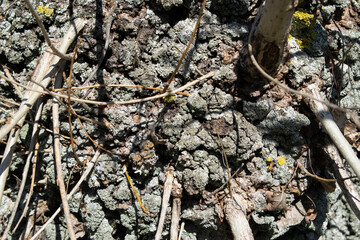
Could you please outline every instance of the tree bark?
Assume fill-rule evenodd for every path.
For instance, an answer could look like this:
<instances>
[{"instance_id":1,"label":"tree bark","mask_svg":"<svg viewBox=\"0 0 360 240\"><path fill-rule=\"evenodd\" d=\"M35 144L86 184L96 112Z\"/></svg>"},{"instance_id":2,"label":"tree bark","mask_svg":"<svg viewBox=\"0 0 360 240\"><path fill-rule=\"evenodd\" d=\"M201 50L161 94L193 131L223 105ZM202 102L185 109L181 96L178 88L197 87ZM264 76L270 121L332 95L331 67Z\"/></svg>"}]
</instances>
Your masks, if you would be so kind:
<instances>
[{"instance_id":1,"label":"tree bark","mask_svg":"<svg viewBox=\"0 0 360 240\"><path fill-rule=\"evenodd\" d=\"M276 74L279 68L282 63L284 50L287 42L293 14L295 10L295 6L297 5L297 0L266 0L259 23L255 31L252 44L253 46L255 58L260 65L268 74L272 75Z\"/></svg>"}]
</instances>

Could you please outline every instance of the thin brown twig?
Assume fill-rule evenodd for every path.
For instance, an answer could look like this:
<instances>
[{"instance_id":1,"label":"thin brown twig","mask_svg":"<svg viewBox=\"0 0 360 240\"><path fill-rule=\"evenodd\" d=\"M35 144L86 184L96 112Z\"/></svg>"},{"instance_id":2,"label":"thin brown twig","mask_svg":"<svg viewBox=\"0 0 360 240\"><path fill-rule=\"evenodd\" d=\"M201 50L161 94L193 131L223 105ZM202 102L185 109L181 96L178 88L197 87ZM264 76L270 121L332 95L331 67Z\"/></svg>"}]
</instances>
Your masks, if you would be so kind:
<instances>
[{"instance_id":1,"label":"thin brown twig","mask_svg":"<svg viewBox=\"0 0 360 240\"><path fill-rule=\"evenodd\" d=\"M125 166L124 164L123 168L125 172L125 174L132 190L134 194L138 201L141 208L144 212L145 213L149 216L151 216L151 214L145 207L142 203L141 199L133 185L127 170L126 164Z\"/></svg>"},{"instance_id":2,"label":"thin brown twig","mask_svg":"<svg viewBox=\"0 0 360 240\"><path fill-rule=\"evenodd\" d=\"M68 109L68 105L64 103L64 102L59 99L59 96L58 96L46 88L41 84L33 81L32 80L28 80L34 84L39 86L45 91L43 92L49 95L55 99L67 109ZM73 109L73 107L71 107L72 111L72 113L81 119L82 119L89 122L96 124L102 127L106 127L106 125L102 123L86 117L84 116L78 115ZM64 98L68 98L68 96L66 95L61 96ZM64 78L66 78L65 76Z\"/></svg>"},{"instance_id":3,"label":"thin brown twig","mask_svg":"<svg viewBox=\"0 0 360 240\"><path fill-rule=\"evenodd\" d=\"M68 103L67 101L68 107L67 105L68 116L69 130L70 136L71 146L74 156L76 160L79 165L84 166L85 163L80 161L75 149L74 140L72 130L71 111L71 100L70 102L71 94L71 84L73 68L73 65L76 57L77 51L79 47L82 40L80 39L73 52L73 56L71 60L70 70L69 74L69 78L67 82L66 80L65 73L63 73L64 75L64 79L67 83L68 87Z\"/></svg>"},{"instance_id":4,"label":"thin brown twig","mask_svg":"<svg viewBox=\"0 0 360 240\"><path fill-rule=\"evenodd\" d=\"M17 223L12 231L12 235L13 234L15 233L23 218L24 218L27 211L27 209L30 203L31 198L33 193L33 189L35 184L35 180L36 166L38 155L39 146L40 146L38 141L36 141L35 149L34 153L33 164L31 182L30 189L26 203L21 216L20 217Z\"/></svg>"},{"instance_id":5,"label":"thin brown twig","mask_svg":"<svg viewBox=\"0 0 360 240\"><path fill-rule=\"evenodd\" d=\"M10 72L6 66L3 66L4 71L8 78L14 81L15 83L15 81L12 76ZM21 98L23 98L23 94L22 93L18 87L17 85L13 84L14 87L18 93Z\"/></svg>"},{"instance_id":6,"label":"thin brown twig","mask_svg":"<svg viewBox=\"0 0 360 240\"><path fill-rule=\"evenodd\" d=\"M113 84L107 84L109 85L103 84L94 84L96 85L86 86L72 87L72 90L77 90L93 88L102 87L119 87L136 88L140 88L152 90L162 91L164 90L160 88L150 87L139 85L131 85ZM63 88L59 89L53 89L54 92L68 91L68 89L66 88ZM185 96L189 96L189 93L181 92L176 93ZM172 91L168 89L167 92L168 92Z\"/></svg>"},{"instance_id":7,"label":"thin brown twig","mask_svg":"<svg viewBox=\"0 0 360 240\"><path fill-rule=\"evenodd\" d=\"M154 100L158 99L177 94L179 92L181 92L190 87L196 84L201 81L211 77L215 75L215 71L212 71L201 77L188 83L183 86L169 92L164 93L149 97L145 98L126 101L110 101L106 102L89 100L82 99L71 97L70 100L72 101L83 102L100 106L113 105L124 105L138 103ZM29 91L32 91L43 94L49 94L48 92L30 88L24 85L17 83L15 84L17 84L22 87L23 87ZM54 96L67 99L68 97L67 95L55 93L51 93L51 96L55 97ZM9 80L9 79L0 73L0 77L6 79L4 80Z\"/></svg>"},{"instance_id":8,"label":"thin brown twig","mask_svg":"<svg viewBox=\"0 0 360 240\"><path fill-rule=\"evenodd\" d=\"M38 62L38 64L31 78L36 82L38 82L45 86L48 86L52 79L53 74L55 74L57 70L57 65L60 59L59 57L49 53L45 52L44 54ZM0 130L0 139L3 139L15 126L19 124L29 111L32 106L41 95L40 93L35 93L32 91L27 90L24 94L24 97L21 105L17 111L8 122L8 123L2 126ZM78 31L83 28L86 23L86 21L82 19L75 19L74 23L75 24L71 26L62 39L59 45L59 50L62 52L66 52L71 43L77 35ZM29 83L29 89L33 88L38 89L37 86L32 86L33 84ZM0 186L1 189L1 183Z\"/></svg>"},{"instance_id":9,"label":"thin brown twig","mask_svg":"<svg viewBox=\"0 0 360 240\"><path fill-rule=\"evenodd\" d=\"M175 76L180 67L182 62L186 55L190 47L192 42L195 37L198 27L200 23L201 17L203 13L206 3L207 0L203 0L203 1L198 18L189 42L178 63L174 71L171 76L166 83L164 89L163 88L163 93L165 93L169 87Z\"/></svg>"},{"instance_id":10,"label":"thin brown twig","mask_svg":"<svg viewBox=\"0 0 360 240\"><path fill-rule=\"evenodd\" d=\"M15 106L20 106L20 104L10 101L4 98L0 97L0 100L3 104L3 102L8 103ZM11 107L9 106L8 106L9 108Z\"/></svg>"},{"instance_id":11,"label":"thin brown twig","mask_svg":"<svg viewBox=\"0 0 360 240\"><path fill-rule=\"evenodd\" d=\"M117 155L116 154L106 149L100 145L95 142L90 136L87 132L81 121L81 119L83 119L97 124L101 126L105 127L107 126L102 123L99 123L95 121L85 117L81 116L78 115L75 111L71 105L67 105L58 99L58 96L55 96L54 93L53 93L48 90L43 86L41 84L33 82L37 85L40 86L50 95L60 103L66 107L67 109L71 111L71 115L72 113L77 119L83 130L89 139L91 141L98 147L104 151L109 153L113 155ZM74 140L72 136L72 132L70 129L70 139L72 139L74 143L75 142L75 138ZM68 98L68 94L67 96L64 96L64 98ZM82 165L84 164L79 164ZM71 124L70 125L71 127ZM78 161L78 158L77 159Z\"/></svg>"},{"instance_id":12,"label":"thin brown twig","mask_svg":"<svg viewBox=\"0 0 360 240\"><path fill-rule=\"evenodd\" d=\"M62 169L61 152L60 145L61 147L59 135L60 131L59 112L59 104L57 100L53 98L53 121L54 143L54 150L57 179L60 191L60 194L63 206L65 218L70 239L72 240L76 240L75 232L73 226L71 218L70 210L68 202L63 175ZM61 84L60 80L62 75L59 73L55 83L56 88Z\"/></svg>"}]
</instances>

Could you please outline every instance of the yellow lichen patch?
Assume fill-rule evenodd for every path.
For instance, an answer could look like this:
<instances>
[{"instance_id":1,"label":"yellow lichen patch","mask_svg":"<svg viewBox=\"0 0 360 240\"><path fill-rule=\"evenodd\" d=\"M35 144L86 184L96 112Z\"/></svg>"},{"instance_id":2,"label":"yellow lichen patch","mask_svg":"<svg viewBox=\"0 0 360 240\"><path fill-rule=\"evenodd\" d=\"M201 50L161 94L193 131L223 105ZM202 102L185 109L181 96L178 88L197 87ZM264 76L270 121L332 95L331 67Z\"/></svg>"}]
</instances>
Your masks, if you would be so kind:
<instances>
[{"instance_id":1,"label":"yellow lichen patch","mask_svg":"<svg viewBox=\"0 0 360 240\"><path fill-rule=\"evenodd\" d=\"M310 27L314 22L314 18L315 20L314 14L310 14L305 11L299 10L300 11L296 11L293 16L295 21L300 21L301 23L302 24L308 27Z\"/></svg>"},{"instance_id":2,"label":"yellow lichen patch","mask_svg":"<svg viewBox=\"0 0 360 240\"><path fill-rule=\"evenodd\" d=\"M294 13L293 17L293 21L291 29L291 34L289 34L289 40L295 39L296 43L299 45L300 49L306 49L310 47L314 38L315 38L317 33L314 29L316 19L314 14L307 13L305 10L299 10Z\"/></svg>"},{"instance_id":3,"label":"yellow lichen patch","mask_svg":"<svg viewBox=\"0 0 360 240\"><path fill-rule=\"evenodd\" d=\"M281 166L285 164L286 163L285 158L285 156L280 157L279 155L277 158L276 156L276 159L277 163Z\"/></svg>"},{"instance_id":4,"label":"yellow lichen patch","mask_svg":"<svg viewBox=\"0 0 360 240\"><path fill-rule=\"evenodd\" d=\"M267 162L271 162L272 161L272 157L269 156L267 160Z\"/></svg>"},{"instance_id":5,"label":"yellow lichen patch","mask_svg":"<svg viewBox=\"0 0 360 240\"><path fill-rule=\"evenodd\" d=\"M49 8L46 6L39 5L36 11L39 13L43 14L47 17L51 17L53 15L54 11L54 9Z\"/></svg>"},{"instance_id":6,"label":"yellow lichen patch","mask_svg":"<svg viewBox=\"0 0 360 240\"><path fill-rule=\"evenodd\" d=\"M310 47L312 42L312 40L307 38L300 38L302 39L298 39L297 38L296 43L299 45L300 49L305 49Z\"/></svg>"},{"instance_id":7,"label":"yellow lichen patch","mask_svg":"<svg viewBox=\"0 0 360 240\"><path fill-rule=\"evenodd\" d=\"M176 95L170 95L165 97L165 101L169 103L172 102L176 101Z\"/></svg>"}]
</instances>

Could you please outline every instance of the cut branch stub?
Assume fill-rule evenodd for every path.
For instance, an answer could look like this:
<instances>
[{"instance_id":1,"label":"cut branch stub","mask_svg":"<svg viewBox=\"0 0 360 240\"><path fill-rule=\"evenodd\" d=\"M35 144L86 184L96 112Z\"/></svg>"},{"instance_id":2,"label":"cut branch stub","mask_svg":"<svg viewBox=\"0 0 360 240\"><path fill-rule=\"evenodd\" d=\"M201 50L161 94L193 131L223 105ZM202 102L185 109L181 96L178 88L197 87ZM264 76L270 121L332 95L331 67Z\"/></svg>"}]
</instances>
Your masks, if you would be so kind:
<instances>
[{"instance_id":1,"label":"cut branch stub","mask_svg":"<svg viewBox=\"0 0 360 240\"><path fill-rule=\"evenodd\" d=\"M296 0L267 0L264 7L259 23L255 31L252 44L254 48L254 54L257 60L262 67L268 74L273 75L277 73L279 67L282 63L284 50L286 45L291 25L292 18L297 2Z\"/></svg>"}]
</instances>

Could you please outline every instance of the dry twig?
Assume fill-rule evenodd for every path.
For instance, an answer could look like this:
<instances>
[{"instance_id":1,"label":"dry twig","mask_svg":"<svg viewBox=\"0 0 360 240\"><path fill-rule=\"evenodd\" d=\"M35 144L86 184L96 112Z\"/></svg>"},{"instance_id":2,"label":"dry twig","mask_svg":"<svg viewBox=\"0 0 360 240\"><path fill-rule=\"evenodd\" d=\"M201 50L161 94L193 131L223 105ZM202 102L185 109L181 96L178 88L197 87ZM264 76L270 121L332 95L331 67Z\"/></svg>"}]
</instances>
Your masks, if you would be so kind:
<instances>
[{"instance_id":1,"label":"dry twig","mask_svg":"<svg viewBox=\"0 0 360 240\"><path fill-rule=\"evenodd\" d=\"M54 143L54 151L56 167L57 181L59 186L61 198L63 206L65 218L70 239L75 240L76 239L74 230L71 218L69 205L67 199L66 190L62 170L61 151L60 136L59 137L60 132L59 109L59 104L57 100L53 98L52 114L53 112L53 121ZM58 77L55 83L55 88L59 87L61 84Z\"/></svg>"},{"instance_id":2,"label":"dry twig","mask_svg":"<svg viewBox=\"0 0 360 240\"><path fill-rule=\"evenodd\" d=\"M338 183L343 193L346 200L357 218L360 219L360 196L353 182L349 179L349 175L344 165L341 157L337 149L334 144L326 143L324 149L325 151L330 157L333 161L333 165L334 173L337 178L348 179L344 181L338 181Z\"/></svg>"},{"instance_id":3,"label":"dry twig","mask_svg":"<svg viewBox=\"0 0 360 240\"><path fill-rule=\"evenodd\" d=\"M75 186L67 196L67 200L69 200L77 191L82 183L87 177L90 173L97 162L99 158L100 154L100 152L98 149L95 154L91 160L87 163L86 168L81 177ZM62 206L60 206L55 212L39 230L30 240L35 240L40 235L42 231L44 231L47 226L54 220L56 216L60 213Z\"/></svg>"},{"instance_id":4,"label":"dry twig","mask_svg":"<svg viewBox=\"0 0 360 240\"><path fill-rule=\"evenodd\" d=\"M328 134L338 149L354 171L357 177L360 179L360 162L356 154L353 150L351 146L341 132L339 128L335 122L327 106L321 102L312 100L309 99L308 103L311 109L321 123L324 129ZM319 92L318 86L314 84L310 84L307 88L310 93L318 99L321 99L321 96Z\"/></svg>"},{"instance_id":5,"label":"dry twig","mask_svg":"<svg viewBox=\"0 0 360 240\"><path fill-rule=\"evenodd\" d=\"M202 14L205 7L206 3L207 0L203 0L203 1L198 18L189 42L178 63L174 71L171 76L166 83L164 89L163 88L163 93L165 93L173 80L175 76L181 65L181 64L187 53L196 34L198 26L199 26Z\"/></svg>"},{"instance_id":6,"label":"dry twig","mask_svg":"<svg viewBox=\"0 0 360 240\"><path fill-rule=\"evenodd\" d=\"M126 165L124 165L123 168L125 172L125 174L132 190L139 203L141 208L144 212L145 213L149 216L151 216L150 212L148 211L142 203L141 199L132 183L132 182L128 173Z\"/></svg>"},{"instance_id":7,"label":"dry twig","mask_svg":"<svg viewBox=\"0 0 360 240\"><path fill-rule=\"evenodd\" d=\"M40 90L40 87L36 86L30 82L29 85L24 88L28 90L24 93L24 99L21 105L10 121L0 129L0 139L3 139L15 126L24 117L35 102L44 92ZM34 81L41 84L46 87L50 83L52 76L56 73L57 69L57 63L59 62L60 58L51 54L52 53L45 52L43 57L40 60L31 78ZM77 35L78 31L82 29L85 25L86 21L82 19L75 19L75 26L72 25L68 31L63 38L60 46L58 51L66 52L68 48ZM0 77L4 77L3 75Z\"/></svg>"},{"instance_id":8,"label":"dry twig","mask_svg":"<svg viewBox=\"0 0 360 240\"><path fill-rule=\"evenodd\" d=\"M177 180L175 177L173 181L172 194L173 199L172 212L171 224L170 235L170 240L177 240L178 238L178 229L181 211L181 203L182 191L182 187L180 183L179 184Z\"/></svg>"},{"instance_id":9,"label":"dry twig","mask_svg":"<svg viewBox=\"0 0 360 240\"><path fill-rule=\"evenodd\" d=\"M70 101L84 102L85 103L92 104L100 106L113 105L124 105L144 102L158 99L177 94L192 86L196 85L199 82L206 79L210 78L215 75L216 71L212 71L208 73L191 82L188 83L183 86L171 91L153 96L140 99L131 100L127 101L113 101L105 102L89 100L81 99L72 97L71 96ZM25 88L29 91L31 91L35 92L39 94L49 94L49 92L44 91L37 89L27 87L24 85L17 83L16 84L18 85ZM56 93L51 93L52 98L53 97L58 97L67 99L68 97L67 95ZM8 78L1 74L0 73L0 77L10 81ZM3 135L1 134L4 127L0 130L0 139ZM19 117L14 115L14 119ZM8 128L7 126L6 129Z\"/></svg>"},{"instance_id":10,"label":"dry twig","mask_svg":"<svg viewBox=\"0 0 360 240\"><path fill-rule=\"evenodd\" d=\"M173 169L169 169L169 170L166 174L166 180L165 180L163 196L162 205L159 219L158 226L155 236L155 240L160 240L165 220L166 213L166 209L167 209L171 193L172 186L173 182L173 177L174 171Z\"/></svg>"},{"instance_id":11,"label":"dry twig","mask_svg":"<svg viewBox=\"0 0 360 240\"><path fill-rule=\"evenodd\" d=\"M25 165L23 171L22 175L22 179L19 191L18 192L15 204L15 206L12 211L12 213L9 220L7 224L8 224L5 230L1 239L5 240L6 239L16 215L17 210L21 200L21 197L23 193L26 183L26 181L30 164L34 151L33 151L37 141L37 138L39 126L38 122L40 118L42 110L42 104L40 104L36 112L35 119L33 127L31 140L30 143L29 150ZM24 209L22 216L24 216L26 209ZM29 193L28 200L29 201L31 196ZM33 179L34 177L35 171L33 171ZM19 222L21 221L21 217L18 221ZM38 149L34 150L38 152ZM32 180L32 184L33 182L35 180Z\"/></svg>"},{"instance_id":12,"label":"dry twig","mask_svg":"<svg viewBox=\"0 0 360 240\"><path fill-rule=\"evenodd\" d=\"M226 219L227 220L229 224L234 238L232 239L237 240L253 240L254 238L246 216L246 206L247 204L245 199L240 195L236 193L234 193L234 199L229 199L228 197L225 201L224 211Z\"/></svg>"}]
</instances>

